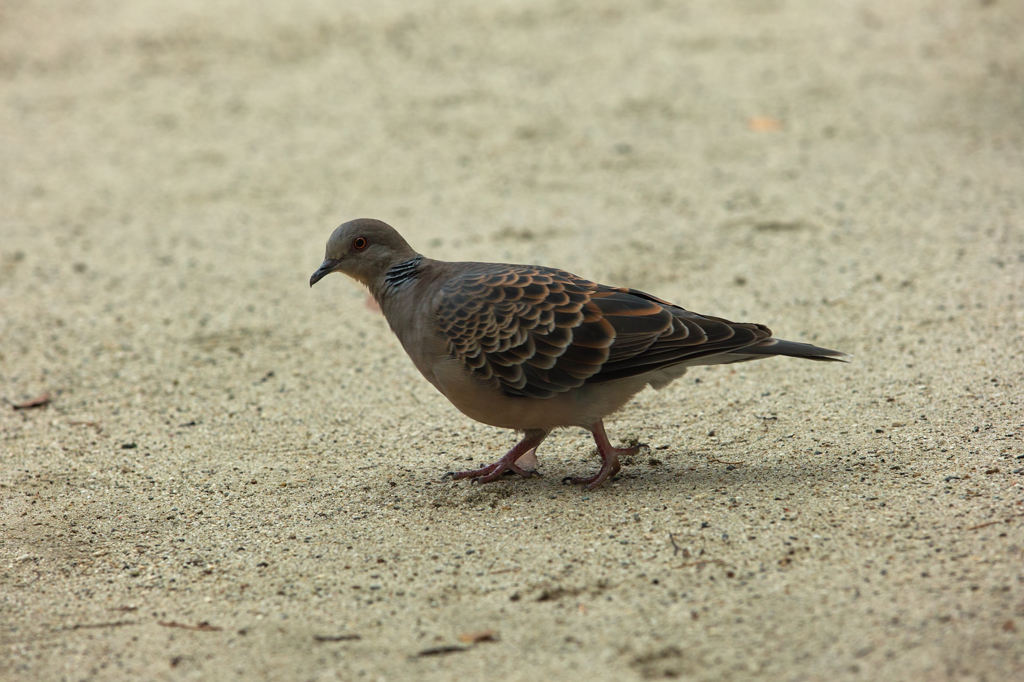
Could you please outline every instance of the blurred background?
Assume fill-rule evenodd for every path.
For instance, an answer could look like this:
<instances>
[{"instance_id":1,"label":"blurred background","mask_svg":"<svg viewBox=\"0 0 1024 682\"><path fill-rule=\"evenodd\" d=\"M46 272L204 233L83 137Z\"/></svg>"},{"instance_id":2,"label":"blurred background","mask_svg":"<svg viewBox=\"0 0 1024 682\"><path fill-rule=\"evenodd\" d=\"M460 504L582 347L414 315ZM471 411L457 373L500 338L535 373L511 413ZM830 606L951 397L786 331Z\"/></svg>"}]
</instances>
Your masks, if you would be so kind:
<instances>
[{"instance_id":1,"label":"blurred background","mask_svg":"<svg viewBox=\"0 0 1024 682\"><path fill-rule=\"evenodd\" d=\"M178 337L266 324L266 315L307 334L309 313L338 296L337 289L303 290L332 227L355 216L391 221L421 251L438 258L527 261L559 266L602 281L648 289L687 306L737 319L785 302L864 298L877 331L892 323L890 310L870 304L925 274L962 268L976 241L1013 242L1006 220L969 211L1018 194L1021 184L1021 8L1014 3L821 3L752 0L729 2L551 2L297 3L23 2L4 4L0 32L0 176L5 380L31 393L23 348L51 345L41 331L61 319L63 338L95 343L114 325L144 325ZM57 305L97 304L89 322L54 312ZM969 292L946 293L945 305L971 304ZM956 232L958 249L936 244L934 234ZM808 322L787 334L826 327Z\"/></svg>"}]
</instances>

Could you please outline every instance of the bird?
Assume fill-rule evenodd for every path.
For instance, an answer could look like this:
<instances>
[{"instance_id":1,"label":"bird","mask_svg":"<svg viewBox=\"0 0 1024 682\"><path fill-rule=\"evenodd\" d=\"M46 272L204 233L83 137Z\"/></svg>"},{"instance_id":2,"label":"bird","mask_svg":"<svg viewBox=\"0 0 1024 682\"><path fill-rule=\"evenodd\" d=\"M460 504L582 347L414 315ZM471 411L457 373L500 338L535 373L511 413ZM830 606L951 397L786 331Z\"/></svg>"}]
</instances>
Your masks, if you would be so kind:
<instances>
[{"instance_id":1,"label":"bird","mask_svg":"<svg viewBox=\"0 0 1024 682\"><path fill-rule=\"evenodd\" d=\"M639 447L613 447L606 432L603 420L620 409L647 386L660 390L694 366L734 363L783 356L820 361L851 361L852 355L807 344L779 339L764 324L732 322L722 318L698 314L636 289L600 284L554 267L480 262L447 262L428 258L414 250L395 228L379 220L362 218L340 224L327 240L324 261L309 279L311 287L330 273L340 272L365 285L418 371L461 412L476 421L522 433L521 439L500 459L482 468L445 474L450 478L489 483L509 472L528 478L536 472L536 450L554 429L578 426L592 433L602 462L596 474L562 479L592 490L620 472L620 457L636 454Z\"/></svg>"}]
</instances>

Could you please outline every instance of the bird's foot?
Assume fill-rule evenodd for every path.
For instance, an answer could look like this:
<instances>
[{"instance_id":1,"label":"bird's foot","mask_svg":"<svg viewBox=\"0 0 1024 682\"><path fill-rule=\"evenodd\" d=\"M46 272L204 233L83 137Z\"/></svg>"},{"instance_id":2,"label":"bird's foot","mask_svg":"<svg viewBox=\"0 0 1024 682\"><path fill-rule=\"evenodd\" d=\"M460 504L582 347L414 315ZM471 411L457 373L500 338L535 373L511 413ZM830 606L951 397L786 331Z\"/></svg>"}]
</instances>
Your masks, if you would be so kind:
<instances>
[{"instance_id":1,"label":"bird's foot","mask_svg":"<svg viewBox=\"0 0 1024 682\"><path fill-rule=\"evenodd\" d=\"M561 480L565 484L571 483L584 486L587 490L593 490L610 478L614 477L622 469L618 457L624 457L636 455L640 447L630 448L611 448L601 452L602 458L602 466L594 476L588 477L566 477Z\"/></svg>"},{"instance_id":2,"label":"bird's foot","mask_svg":"<svg viewBox=\"0 0 1024 682\"><path fill-rule=\"evenodd\" d=\"M540 474L534 471L522 469L514 463L506 463L503 458L487 466L478 469L455 472L449 472L444 475L443 479L459 480L468 478L478 483L486 483L494 481L506 474L516 474L525 478Z\"/></svg>"},{"instance_id":3,"label":"bird's foot","mask_svg":"<svg viewBox=\"0 0 1024 682\"><path fill-rule=\"evenodd\" d=\"M589 490L593 490L620 471L621 467L619 460L620 456L626 457L636 455L640 449L639 445L628 448L616 448L611 445L604 428L603 421L599 420L590 429L595 440L602 462L600 469L593 477L566 477L562 482L582 485Z\"/></svg>"},{"instance_id":4,"label":"bird's foot","mask_svg":"<svg viewBox=\"0 0 1024 682\"><path fill-rule=\"evenodd\" d=\"M488 483L496 480L508 472L527 478L535 475L540 476L539 472L519 465L520 461L529 465L537 462L535 454L536 449L547 435L547 431L530 432L505 455L497 461L480 469L446 473L442 478L456 480L468 478L477 483Z\"/></svg>"}]
</instances>

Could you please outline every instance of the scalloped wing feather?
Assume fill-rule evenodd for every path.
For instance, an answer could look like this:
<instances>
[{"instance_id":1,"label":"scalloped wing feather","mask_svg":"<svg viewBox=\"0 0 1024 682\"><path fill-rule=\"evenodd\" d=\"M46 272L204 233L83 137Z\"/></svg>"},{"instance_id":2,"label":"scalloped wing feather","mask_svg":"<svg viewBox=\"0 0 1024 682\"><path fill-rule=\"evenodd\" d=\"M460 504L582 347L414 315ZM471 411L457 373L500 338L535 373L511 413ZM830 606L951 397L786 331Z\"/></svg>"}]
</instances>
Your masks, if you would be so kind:
<instances>
[{"instance_id":1,"label":"scalloped wing feather","mask_svg":"<svg viewBox=\"0 0 1024 682\"><path fill-rule=\"evenodd\" d=\"M476 264L470 270L447 281L439 292L436 319L450 353L483 381L497 381L506 395L548 398L583 385L644 374L692 359L747 347L770 337L772 332L762 325L729 322L719 318L701 316L640 291L597 284L561 270L536 266Z\"/></svg>"}]
</instances>

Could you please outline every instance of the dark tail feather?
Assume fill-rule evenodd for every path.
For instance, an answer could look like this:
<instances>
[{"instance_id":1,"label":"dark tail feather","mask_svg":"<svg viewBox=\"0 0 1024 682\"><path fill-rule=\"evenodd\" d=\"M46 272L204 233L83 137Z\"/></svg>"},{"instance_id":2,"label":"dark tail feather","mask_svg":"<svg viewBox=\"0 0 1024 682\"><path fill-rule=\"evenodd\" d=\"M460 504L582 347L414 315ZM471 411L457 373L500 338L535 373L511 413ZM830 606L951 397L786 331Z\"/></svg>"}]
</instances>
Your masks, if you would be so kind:
<instances>
[{"instance_id":1,"label":"dark tail feather","mask_svg":"<svg viewBox=\"0 0 1024 682\"><path fill-rule=\"evenodd\" d=\"M819 347L809 344L789 341L773 338L769 338L757 344L739 349L729 355L752 356L743 359L756 359L760 357L777 355L800 358L818 361L831 361L850 362L853 356L837 351Z\"/></svg>"}]
</instances>

